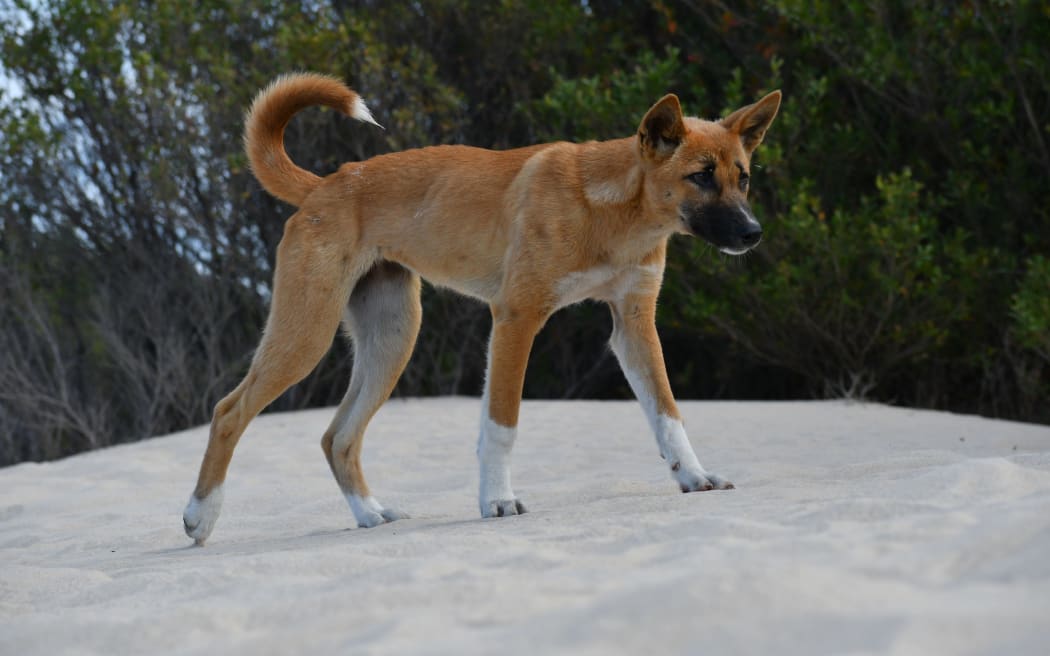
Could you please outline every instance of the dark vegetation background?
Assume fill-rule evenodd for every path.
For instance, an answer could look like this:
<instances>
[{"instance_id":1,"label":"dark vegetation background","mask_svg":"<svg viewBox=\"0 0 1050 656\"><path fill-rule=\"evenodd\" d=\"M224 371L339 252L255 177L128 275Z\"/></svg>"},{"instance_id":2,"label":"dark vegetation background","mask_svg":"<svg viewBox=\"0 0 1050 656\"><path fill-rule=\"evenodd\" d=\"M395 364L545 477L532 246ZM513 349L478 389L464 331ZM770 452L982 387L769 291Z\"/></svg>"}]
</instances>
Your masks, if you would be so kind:
<instances>
[{"instance_id":1,"label":"dark vegetation background","mask_svg":"<svg viewBox=\"0 0 1050 656\"><path fill-rule=\"evenodd\" d=\"M1044 2L536 1L142 2L90 0L4 0L0 5L0 322L0 464L50 458L207 422L212 406L243 375L264 321L274 250L290 208L269 197L249 175L241 148L242 114L256 92L278 73L310 69L343 77L366 98L385 132L315 109L295 119L286 141L295 160L318 173L383 152L440 143L506 148L556 139L586 140L630 135L648 106L668 90L679 94L688 113L712 118L781 87L786 99L754 168L754 205L767 230L762 247L745 259L727 259L697 240L674 239L659 318L666 356L679 398L799 399L843 396L1045 422L1050 420L1050 10ZM604 306L575 306L554 318L537 341L525 387L529 397L629 397L629 390L604 344L611 324ZM427 287L423 333L397 394L480 394L489 319L485 306ZM340 340L315 373L272 406L284 410L338 402L347 381L351 355Z\"/></svg>"}]
</instances>

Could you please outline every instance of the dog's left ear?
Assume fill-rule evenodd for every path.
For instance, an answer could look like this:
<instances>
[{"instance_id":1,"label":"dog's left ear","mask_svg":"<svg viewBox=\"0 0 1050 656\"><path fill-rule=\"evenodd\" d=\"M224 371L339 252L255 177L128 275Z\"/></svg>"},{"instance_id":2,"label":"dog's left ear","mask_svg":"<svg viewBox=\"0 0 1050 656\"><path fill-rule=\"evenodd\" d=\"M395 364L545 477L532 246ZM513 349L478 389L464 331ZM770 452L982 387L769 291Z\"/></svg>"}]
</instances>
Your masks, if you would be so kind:
<instances>
[{"instance_id":1,"label":"dog's left ear","mask_svg":"<svg viewBox=\"0 0 1050 656\"><path fill-rule=\"evenodd\" d=\"M753 152L762 141L765 133L778 112L781 100L781 92L777 90L767 95L756 103L744 107L735 111L720 121L721 125L732 132L738 134L745 149L749 153Z\"/></svg>"},{"instance_id":2,"label":"dog's left ear","mask_svg":"<svg viewBox=\"0 0 1050 656\"><path fill-rule=\"evenodd\" d=\"M684 138L686 132L682 112L678 98L673 94L667 94L648 110L639 127L638 132L639 145L644 158L653 161L660 161L671 155Z\"/></svg>"}]
</instances>

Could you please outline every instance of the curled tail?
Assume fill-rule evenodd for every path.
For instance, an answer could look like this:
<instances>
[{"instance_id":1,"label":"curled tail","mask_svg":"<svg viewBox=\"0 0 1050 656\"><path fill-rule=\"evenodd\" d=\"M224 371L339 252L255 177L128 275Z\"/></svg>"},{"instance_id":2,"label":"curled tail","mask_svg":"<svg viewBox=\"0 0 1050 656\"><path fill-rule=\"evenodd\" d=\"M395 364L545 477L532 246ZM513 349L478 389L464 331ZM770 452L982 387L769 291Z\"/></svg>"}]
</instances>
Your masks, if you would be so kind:
<instances>
[{"instance_id":1,"label":"curled tail","mask_svg":"<svg viewBox=\"0 0 1050 656\"><path fill-rule=\"evenodd\" d=\"M326 105L356 119L378 125L359 96L338 79L314 73L281 75L257 95L246 117L244 143L253 173L269 193L297 207L321 181L320 177L296 165L288 156L283 145L284 130L293 115L309 106Z\"/></svg>"}]
</instances>

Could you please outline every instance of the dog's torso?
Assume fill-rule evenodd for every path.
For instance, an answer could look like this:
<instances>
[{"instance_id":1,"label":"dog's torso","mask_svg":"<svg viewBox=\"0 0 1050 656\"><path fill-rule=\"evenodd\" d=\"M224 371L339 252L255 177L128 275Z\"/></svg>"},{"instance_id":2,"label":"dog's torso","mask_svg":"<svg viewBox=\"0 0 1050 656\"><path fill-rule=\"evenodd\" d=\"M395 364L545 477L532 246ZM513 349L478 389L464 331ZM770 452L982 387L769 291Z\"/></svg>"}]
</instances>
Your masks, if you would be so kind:
<instances>
[{"instance_id":1,"label":"dog's torso","mask_svg":"<svg viewBox=\"0 0 1050 656\"><path fill-rule=\"evenodd\" d=\"M615 141L574 144L561 142L505 151L495 151L463 146L440 146L394 153L347 165L326 179L307 198L299 215L292 218L311 231L325 231L328 239L373 249L377 259L400 263L430 282L491 303L500 299L543 313L589 298L611 300L637 284L658 288L668 230L639 221L641 209L636 197L641 176L634 163L633 138Z\"/></svg>"}]
</instances>

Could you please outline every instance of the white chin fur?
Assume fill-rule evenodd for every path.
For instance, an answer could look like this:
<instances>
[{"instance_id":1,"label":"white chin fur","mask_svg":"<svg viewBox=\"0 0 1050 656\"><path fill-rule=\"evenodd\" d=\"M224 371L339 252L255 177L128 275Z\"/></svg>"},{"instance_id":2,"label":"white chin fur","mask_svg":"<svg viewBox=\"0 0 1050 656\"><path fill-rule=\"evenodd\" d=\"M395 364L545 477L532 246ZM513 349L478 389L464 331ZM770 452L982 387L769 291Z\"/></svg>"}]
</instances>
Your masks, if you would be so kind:
<instances>
[{"instance_id":1,"label":"white chin fur","mask_svg":"<svg viewBox=\"0 0 1050 656\"><path fill-rule=\"evenodd\" d=\"M741 255L749 251L749 248L735 249L724 247L718 249L723 253L734 256Z\"/></svg>"},{"instance_id":2,"label":"white chin fur","mask_svg":"<svg viewBox=\"0 0 1050 656\"><path fill-rule=\"evenodd\" d=\"M197 545L203 545L205 541L210 535L219 516L223 500L223 485L220 484L202 500L191 494L190 500L185 509L183 518L185 531L188 536L194 539Z\"/></svg>"}]
</instances>

